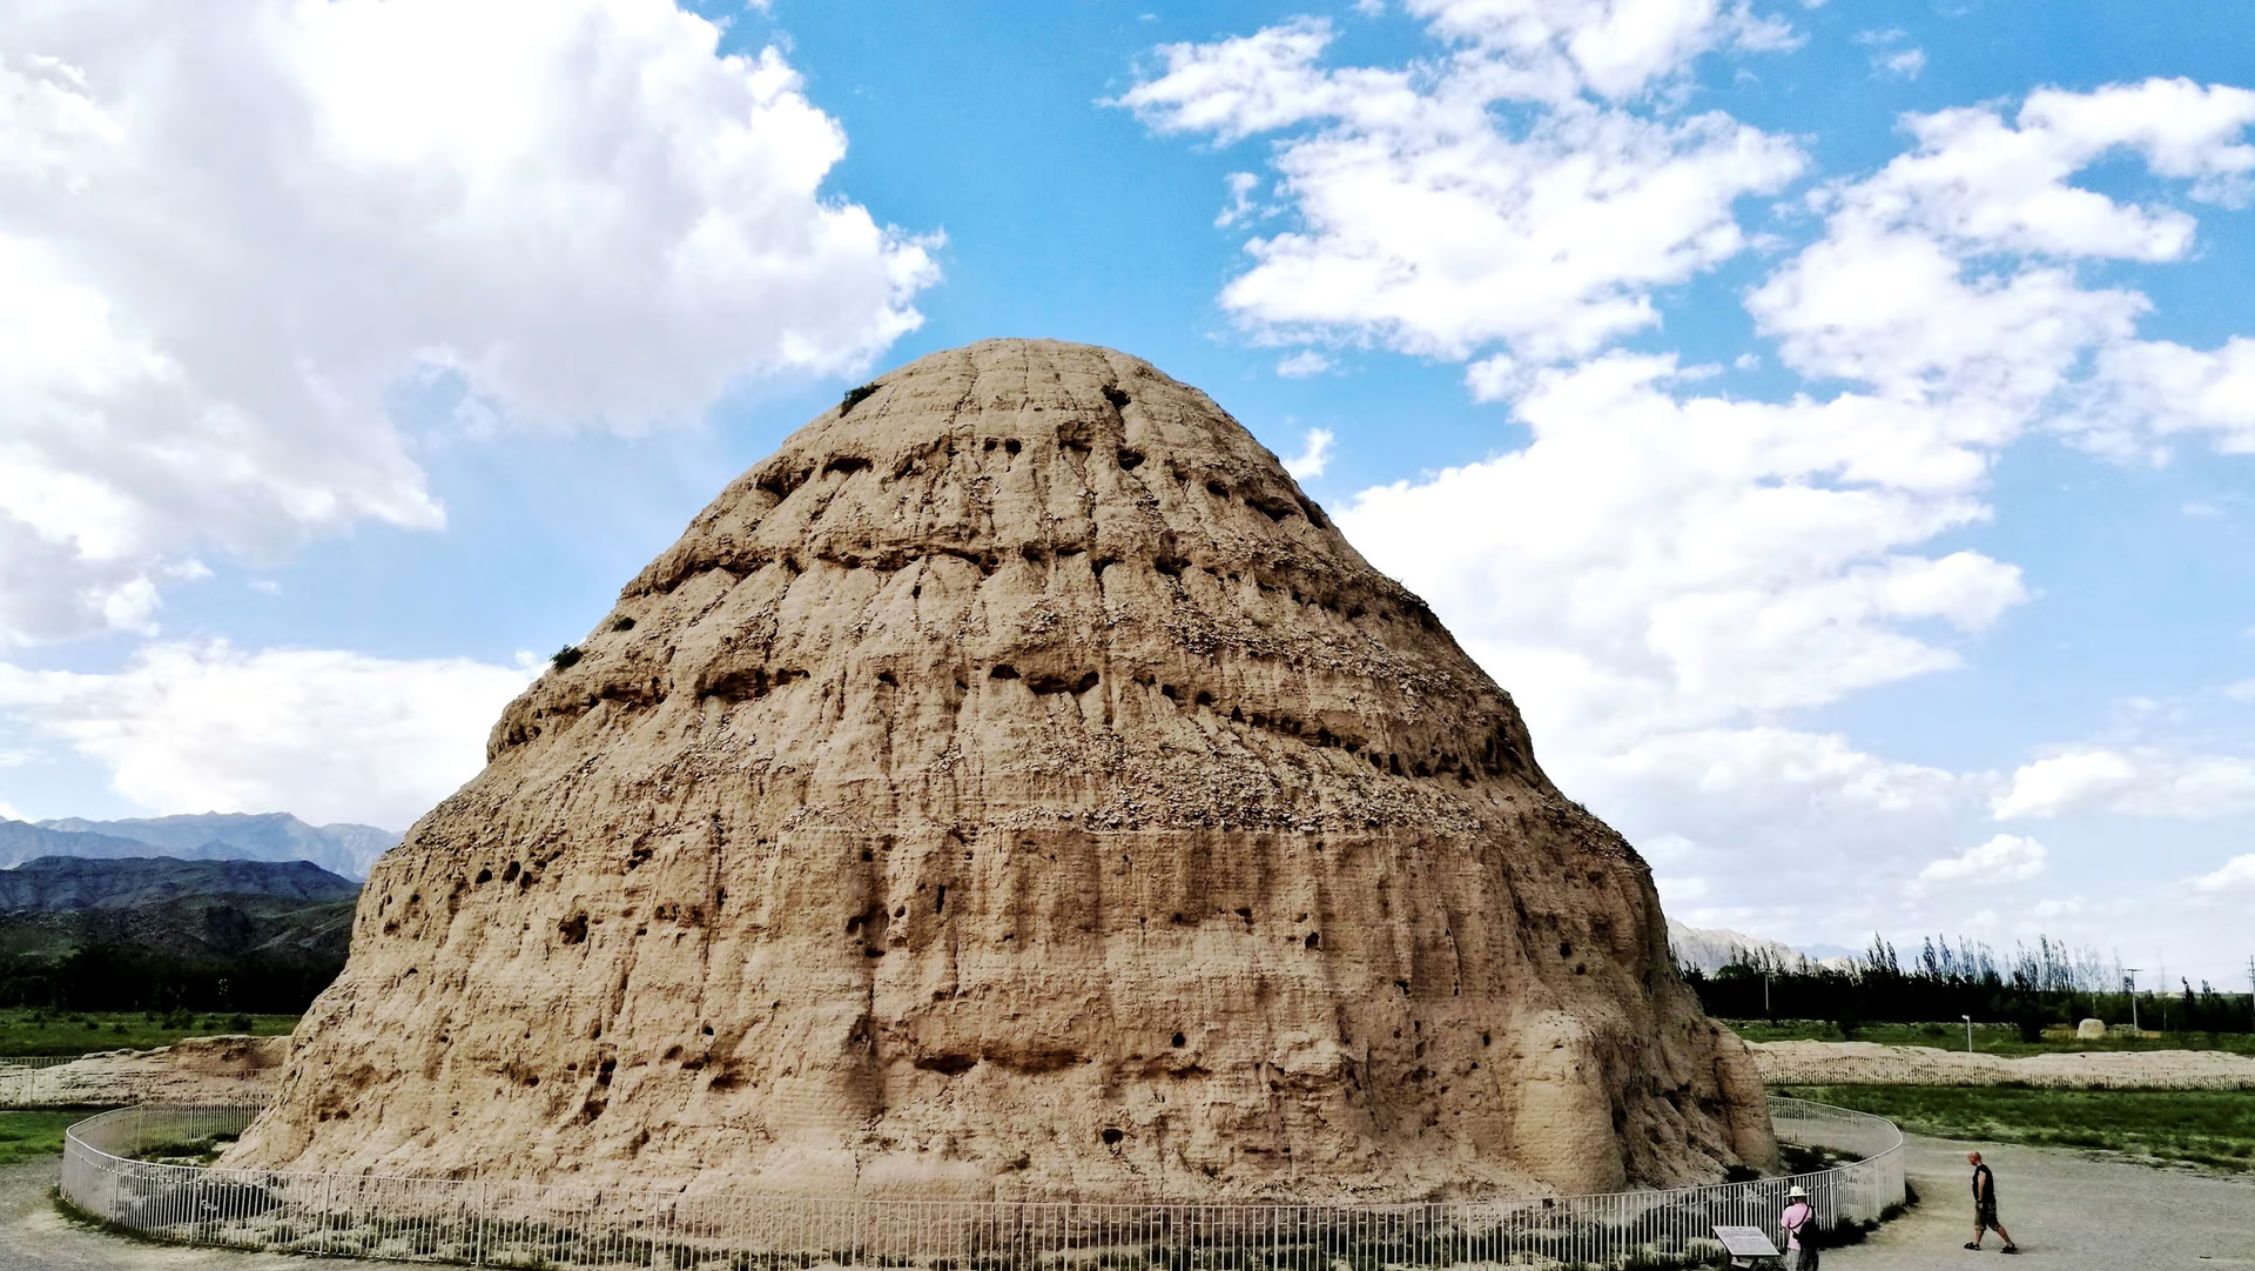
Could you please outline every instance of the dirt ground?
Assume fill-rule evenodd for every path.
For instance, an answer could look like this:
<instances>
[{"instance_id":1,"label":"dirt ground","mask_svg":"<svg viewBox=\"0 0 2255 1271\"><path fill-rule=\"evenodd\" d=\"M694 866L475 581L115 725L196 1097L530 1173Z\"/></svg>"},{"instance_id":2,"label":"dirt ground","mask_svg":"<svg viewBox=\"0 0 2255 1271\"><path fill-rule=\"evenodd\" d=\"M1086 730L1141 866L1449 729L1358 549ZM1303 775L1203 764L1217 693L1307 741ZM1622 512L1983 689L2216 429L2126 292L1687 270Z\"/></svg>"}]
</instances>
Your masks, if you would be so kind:
<instances>
[{"instance_id":1,"label":"dirt ground","mask_svg":"<svg viewBox=\"0 0 2255 1271\"><path fill-rule=\"evenodd\" d=\"M1964 1143L1912 1136L1908 1172L1923 1201L1907 1215L1875 1232L1866 1244L1823 1253L1825 1271L1923 1271L1960 1266L2032 1264L2058 1271L2125 1271L2132 1268L2255 1268L2255 1181L2195 1174L2103 1159L2071 1150ZM2001 1219L2023 1249L2021 1259L2000 1260L1998 1238L1991 1232L1979 1254L1961 1248L1972 1235L1969 1171L1963 1154L1978 1148L1995 1172Z\"/></svg>"},{"instance_id":2,"label":"dirt ground","mask_svg":"<svg viewBox=\"0 0 2255 1271\"><path fill-rule=\"evenodd\" d=\"M2044 1054L2015 1058L1923 1047L1857 1042L1787 1041L1751 1044L1756 1064L1767 1084L1983 1085L2012 1083L2087 1088L2255 1089L2255 1058L2216 1051L2089 1052Z\"/></svg>"}]
</instances>

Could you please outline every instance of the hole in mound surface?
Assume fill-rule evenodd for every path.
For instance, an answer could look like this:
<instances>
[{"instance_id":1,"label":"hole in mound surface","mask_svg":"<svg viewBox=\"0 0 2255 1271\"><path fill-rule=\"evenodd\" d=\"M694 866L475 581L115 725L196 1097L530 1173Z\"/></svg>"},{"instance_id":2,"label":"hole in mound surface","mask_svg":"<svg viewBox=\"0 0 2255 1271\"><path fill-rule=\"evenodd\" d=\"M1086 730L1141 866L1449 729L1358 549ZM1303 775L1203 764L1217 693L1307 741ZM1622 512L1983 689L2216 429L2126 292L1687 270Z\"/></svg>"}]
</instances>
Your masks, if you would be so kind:
<instances>
[{"instance_id":1,"label":"hole in mound surface","mask_svg":"<svg viewBox=\"0 0 2255 1271\"><path fill-rule=\"evenodd\" d=\"M589 923L588 914L581 912L561 920L558 925L559 933L566 944L579 944L585 940Z\"/></svg>"},{"instance_id":2,"label":"hole in mound surface","mask_svg":"<svg viewBox=\"0 0 2255 1271\"><path fill-rule=\"evenodd\" d=\"M1100 1134L1101 1139L1107 1146L1116 1145L1124 1139L1124 1132L1116 1127L1105 1127Z\"/></svg>"},{"instance_id":3,"label":"hole in mound surface","mask_svg":"<svg viewBox=\"0 0 2255 1271\"><path fill-rule=\"evenodd\" d=\"M492 880L493 876L493 871L489 868L481 868L474 880L476 885L482 885Z\"/></svg>"},{"instance_id":4,"label":"hole in mound surface","mask_svg":"<svg viewBox=\"0 0 2255 1271\"><path fill-rule=\"evenodd\" d=\"M919 1056L914 1061L914 1066L922 1070L933 1071L949 1076L958 1075L969 1070L979 1062L978 1056L952 1052Z\"/></svg>"},{"instance_id":5,"label":"hole in mound surface","mask_svg":"<svg viewBox=\"0 0 2255 1271\"><path fill-rule=\"evenodd\" d=\"M1007 455L1015 456L1020 453L1022 448L1022 443L1016 439L1009 439L1003 442L1003 448Z\"/></svg>"},{"instance_id":6,"label":"hole in mound surface","mask_svg":"<svg viewBox=\"0 0 2255 1271\"><path fill-rule=\"evenodd\" d=\"M1313 950L1320 948L1320 933L1311 931L1306 936L1303 943L1306 949Z\"/></svg>"},{"instance_id":7,"label":"hole in mound surface","mask_svg":"<svg viewBox=\"0 0 2255 1271\"><path fill-rule=\"evenodd\" d=\"M1227 486L1218 480L1209 480L1204 483L1207 492L1216 497L1227 497L1229 492Z\"/></svg>"},{"instance_id":8,"label":"hole in mound surface","mask_svg":"<svg viewBox=\"0 0 2255 1271\"><path fill-rule=\"evenodd\" d=\"M1170 1042L1171 1046L1175 1048L1182 1048L1186 1043L1186 1038L1184 1033L1178 1031L1173 1033Z\"/></svg>"},{"instance_id":9,"label":"hole in mound surface","mask_svg":"<svg viewBox=\"0 0 2255 1271\"><path fill-rule=\"evenodd\" d=\"M997 680L1013 680L1019 678L1019 673L1015 667L1007 664L999 664L990 669L990 678Z\"/></svg>"},{"instance_id":10,"label":"hole in mound surface","mask_svg":"<svg viewBox=\"0 0 2255 1271\"><path fill-rule=\"evenodd\" d=\"M1127 392L1116 385L1107 385L1101 390L1105 400L1117 410L1121 410L1130 403L1131 398Z\"/></svg>"},{"instance_id":11,"label":"hole in mound surface","mask_svg":"<svg viewBox=\"0 0 2255 1271\"><path fill-rule=\"evenodd\" d=\"M1120 468L1124 471L1132 471L1146 461L1143 452L1131 449L1121 449L1117 454L1117 461Z\"/></svg>"},{"instance_id":12,"label":"hole in mound surface","mask_svg":"<svg viewBox=\"0 0 2255 1271\"><path fill-rule=\"evenodd\" d=\"M838 455L828 460L823 469L825 475L833 473L847 475L868 469L873 466L871 460L863 457L851 455Z\"/></svg>"}]
</instances>

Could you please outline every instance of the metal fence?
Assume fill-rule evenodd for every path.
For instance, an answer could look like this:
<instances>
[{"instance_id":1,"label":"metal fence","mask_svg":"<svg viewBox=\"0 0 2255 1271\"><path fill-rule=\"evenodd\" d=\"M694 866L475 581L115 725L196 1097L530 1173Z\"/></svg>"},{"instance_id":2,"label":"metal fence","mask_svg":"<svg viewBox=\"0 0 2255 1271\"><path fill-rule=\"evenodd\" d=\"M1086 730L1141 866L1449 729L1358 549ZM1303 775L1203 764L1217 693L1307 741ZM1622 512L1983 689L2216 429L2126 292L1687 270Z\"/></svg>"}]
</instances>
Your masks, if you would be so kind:
<instances>
[{"instance_id":1,"label":"metal fence","mask_svg":"<svg viewBox=\"0 0 2255 1271\"><path fill-rule=\"evenodd\" d=\"M1804 1185L1825 1224L1871 1221L1904 1199L1902 1137L1884 1118L1773 1096L1770 1109L1781 1139L1851 1154L1854 1160L1818 1172L1739 1183L1604 1195L1380 1205L1233 1205L827 1199L746 1193L691 1195L636 1188L588 1188L513 1182L215 1168L162 1161L163 1148L241 1132L257 1114L256 1107L130 1107L95 1116L68 1131L60 1191L78 1209L144 1235L184 1243L340 1256L569 1271L632 1267L684 1271L783 1271L787 1268L912 1268L925 1271L1379 1271L1394 1268L1659 1265L1704 1261L1720 1251L1710 1235L1714 1225L1774 1226L1789 1185Z\"/></svg>"}]
</instances>

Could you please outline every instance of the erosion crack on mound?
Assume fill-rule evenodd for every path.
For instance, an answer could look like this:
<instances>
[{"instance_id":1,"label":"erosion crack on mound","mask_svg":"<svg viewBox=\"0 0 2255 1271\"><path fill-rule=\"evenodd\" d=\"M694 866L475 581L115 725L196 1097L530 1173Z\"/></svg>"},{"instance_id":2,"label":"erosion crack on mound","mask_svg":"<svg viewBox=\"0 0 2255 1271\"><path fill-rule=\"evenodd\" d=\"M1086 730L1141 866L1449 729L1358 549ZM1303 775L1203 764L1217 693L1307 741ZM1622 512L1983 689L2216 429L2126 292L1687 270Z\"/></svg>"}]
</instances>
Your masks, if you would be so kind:
<instances>
[{"instance_id":1,"label":"erosion crack on mound","mask_svg":"<svg viewBox=\"0 0 2255 1271\"><path fill-rule=\"evenodd\" d=\"M1649 870L1621 838L1550 786L1514 706L1413 595L1366 564L1267 451L1206 396L1119 352L1047 341L991 341L917 360L806 426L728 488L624 590L568 667L550 669L497 722L485 771L423 819L376 868L360 900L348 967L298 1030L277 1103L230 1154L229 1164L918 1195L1378 1199L1689 1182L1774 1158L1761 1088L1743 1046L1703 1016L1673 970Z\"/></svg>"}]
</instances>

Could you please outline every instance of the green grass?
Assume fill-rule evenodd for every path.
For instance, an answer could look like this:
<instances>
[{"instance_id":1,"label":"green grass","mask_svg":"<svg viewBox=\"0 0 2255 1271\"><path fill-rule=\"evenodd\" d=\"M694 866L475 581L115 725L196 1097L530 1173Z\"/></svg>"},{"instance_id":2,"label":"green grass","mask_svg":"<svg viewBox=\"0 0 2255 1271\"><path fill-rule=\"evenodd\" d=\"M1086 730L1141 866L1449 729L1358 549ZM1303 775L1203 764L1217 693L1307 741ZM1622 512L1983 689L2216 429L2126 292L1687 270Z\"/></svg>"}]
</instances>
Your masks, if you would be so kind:
<instances>
[{"instance_id":1,"label":"green grass","mask_svg":"<svg viewBox=\"0 0 2255 1271\"><path fill-rule=\"evenodd\" d=\"M13 1009L0 1010L0 1057L66 1055L125 1048L144 1049L170 1044L184 1038L242 1031L233 1013L157 1016L142 1012L59 1012ZM284 1035L295 1029L297 1015L252 1015L249 1031L258 1035Z\"/></svg>"},{"instance_id":2,"label":"green grass","mask_svg":"<svg viewBox=\"0 0 2255 1271\"><path fill-rule=\"evenodd\" d=\"M2255 1056L2255 1033L2149 1032L2139 1037L2115 1036L2094 1040L2077 1040L2071 1028L2052 1027L2039 1042L2025 1042L2012 1025L1975 1023L1974 1048L1977 1052L2012 1057L2045 1053L2178 1050L2213 1050ZM1916 1045L1963 1051L1967 1036L1963 1023L1867 1024L1858 1028L1854 1040L1893 1045ZM1723 1022L1749 1043L1789 1040L1844 1041L1838 1029L1829 1022L1809 1020L1727 1020Z\"/></svg>"},{"instance_id":3,"label":"green grass","mask_svg":"<svg viewBox=\"0 0 2255 1271\"><path fill-rule=\"evenodd\" d=\"M56 1155L62 1153L64 1132L67 1127L92 1115L89 1110L0 1111L0 1165L10 1165Z\"/></svg>"},{"instance_id":4,"label":"green grass","mask_svg":"<svg viewBox=\"0 0 2255 1271\"><path fill-rule=\"evenodd\" d=\"M2255 1172L2255 1092L2236 1090L2078 1090L2004 1086L1973 1087L1848 1085L1793 1087L1779 1092L1886 1116L1907 1131L1950 1138L2111 1151L2165 1164L2183 1164L2230 1172Z\"/></svg>"}]
</instances>

